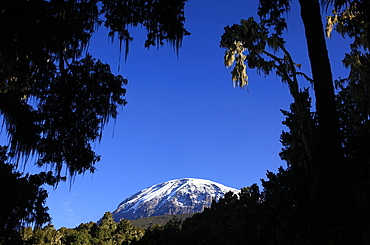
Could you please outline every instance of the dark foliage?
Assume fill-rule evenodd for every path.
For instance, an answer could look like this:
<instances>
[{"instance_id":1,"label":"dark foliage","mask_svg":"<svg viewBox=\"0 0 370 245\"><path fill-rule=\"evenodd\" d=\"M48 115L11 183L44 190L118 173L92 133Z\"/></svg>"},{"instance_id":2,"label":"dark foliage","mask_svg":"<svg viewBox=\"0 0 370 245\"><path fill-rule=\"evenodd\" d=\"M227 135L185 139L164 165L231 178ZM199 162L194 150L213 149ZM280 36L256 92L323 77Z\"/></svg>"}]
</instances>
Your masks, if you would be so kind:
<instances>
[{"instance_id":1,"label":"dark foliage","mask_svg":"<svg viewBox=\"0 0 370 245\"><path fill-rule=\"evenodd\" d=\"M42 188L42 185L47 184L54 185L57 180L53 176L52 172L29 175L29 174L24 175L14 170L15 167L7 162L6 147L0 147L0 211L0 243L9 244L16 240L18 234L16 231L26 224L33 224L38 227L51 220L50 216L47 212L48 208L44 206L46 199L48 195L47 191Z\"/></svg>"},{"instance_id":2,"label":"dark foliage","mask_svg":"<svg viewBox=\"0 0 370 245\"><path fill-rule=\"evenodd\" d=\"M126 42L126 55L128 54L128 42L132 39L127 28L143 25L148 31L145 47L164 44L167 40L176 50L180 47L183 36L189 34L184 28L184 0L138 1L126 1L96 0L90 1L54 0L50 1L38 0L32 1L20 0L0 2L0 95L0 110L9 140L10 151L16 158L27 157L33 154L37 156L39 165L49 164L53 166L56 177L60 177L63 166L69 171L70 176L87 171L94 172L94 165L100 158L91 149L91 142L101 139L103 126L112 118L117 118L117 107L126 105L124 85L128 82L121 75L112 75L109 65L97 61L88 54L88 45L93 32L103 23L108 28L113 42L115 34L120 43Z\"/></svg>"},{"instance_id":3,"label":"dark foliage","mask_svg":"<svg viewBox=\"0 0 370 245\"><path fill-rule=\"evenodd\" d=\"M115 119L118 114L118 108L126 104L125 96L127 80L120 75L115 75L110 71L110 66L90 56L88 52L89 41L96 29L103 24L110 30L109 35L112 41L117 40L120 44L125 43L125 53L127 57L129 44L132 39L128 30L130 27L143 26L148 32L144 47L159 46L168 41L177 51L180 47L183 37L190 34L184 28L184 8L185 0L145 0L141 1L89 0L5 0L0 2L0 113L3 127L8 139L10 163L2 162L0 189L6 193L14 191L15 198L21 196L13 201L3 199L0 209L2 219L0 233L18 230L23 223L33 223L40 225L50 220L43 203L48 193L39 187L45 183L54 185L68 177L73 181L73 176L87 171L94 172L96 163L101 158L92 149L91 144L101 139L103 129L110 119ZM49 167L52 172L24 176L15 171L21 161L26 162L34 158L36 165ZM65 172L70 176L63 176ZM53 177L53 181L48 180Z\"/></svg>"}]
</instances>

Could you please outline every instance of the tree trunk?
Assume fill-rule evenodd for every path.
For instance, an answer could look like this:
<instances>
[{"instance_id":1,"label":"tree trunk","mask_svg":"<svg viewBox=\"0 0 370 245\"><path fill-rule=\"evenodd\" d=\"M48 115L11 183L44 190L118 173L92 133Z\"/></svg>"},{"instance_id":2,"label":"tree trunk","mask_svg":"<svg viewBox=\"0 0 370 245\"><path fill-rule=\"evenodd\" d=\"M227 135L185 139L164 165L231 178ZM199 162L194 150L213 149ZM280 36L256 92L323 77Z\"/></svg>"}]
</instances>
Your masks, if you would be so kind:
<instances>
[{"instance_id":1,"label":"tree trunk","mask_svg":"<svg viewBox=\"0 0 370 245\"><path fill-rule=\"evenodd\" d=\"M318 0L299 0L301 8L301 17L304 25L308 51L314 83L314 88L316 103L316 109L319 125L319 138L322 151L320 164L323 164L329 167L335 167L336 164L340 164L343 158L341 148L341 141L339 125L339 118L336 106L333 82L331 69L324 33L320 10L320 5Z\"/></svg>"},{"instance_id":2,"label":"tree trunk","mask_svg":"<svg viewBox=\"0 0 370 245\"><path fill-rule=\"evenodd\" d=\"M319 0L299 0L301 8L301 17L304 25L308 51L313 79L316 104L316 110L319 124L318 128L319 152L313 167L313 182L311 187L311 194L309 202L314 206L308 207L317 210L316 215L312 215L311 225L317 223L312 228L318 237L322 237L322 242L329 242L330 238L329 233L341 226L343 207L343 195L346 191L344 186L346 182L346 176L344 156L342 151L339 121L339 117L336 105L332 74L328 53L326 45ZM309 214L313 210L307 210Z\"/></svg>"}]
</instances>

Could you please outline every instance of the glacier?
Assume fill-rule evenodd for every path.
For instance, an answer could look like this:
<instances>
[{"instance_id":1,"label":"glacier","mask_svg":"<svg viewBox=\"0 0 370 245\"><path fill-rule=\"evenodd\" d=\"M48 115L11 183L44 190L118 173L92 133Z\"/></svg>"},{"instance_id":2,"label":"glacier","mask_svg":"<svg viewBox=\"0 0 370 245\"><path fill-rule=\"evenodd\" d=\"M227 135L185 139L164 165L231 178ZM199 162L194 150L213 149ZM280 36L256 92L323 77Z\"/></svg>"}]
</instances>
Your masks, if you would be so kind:
<instances>
[{"instance_id":1,"label":"glacier","mask_svg":"<svg viewBox=\"0 0 370 245\"><path fill-rule=\"evenodd\" d=\"M202 212L206 207L210 207L213 199L218 200L228 192L238 193L239 190L209 180L192 178L184 178L182 179L177 179L154 185L136 193L120 203L117 208L112 214L115 221L118 221L123 218L131 220L146 217L162 215L188 213L193 213Z\"/></svg>"}]
</instances>

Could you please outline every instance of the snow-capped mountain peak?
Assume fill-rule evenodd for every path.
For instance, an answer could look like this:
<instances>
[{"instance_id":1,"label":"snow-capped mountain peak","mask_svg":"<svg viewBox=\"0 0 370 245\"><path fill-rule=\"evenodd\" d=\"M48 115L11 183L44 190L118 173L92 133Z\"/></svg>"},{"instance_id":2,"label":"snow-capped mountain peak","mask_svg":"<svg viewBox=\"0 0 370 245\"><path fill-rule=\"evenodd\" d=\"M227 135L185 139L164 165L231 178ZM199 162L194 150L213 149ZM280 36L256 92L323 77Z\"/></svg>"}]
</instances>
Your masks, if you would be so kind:
<instances>
[{"instance_id":1,"label":"snow-capped mountain peak","mask_svg":"<svg viewBox=\"0 0 370 245\"><path fill-rule=\"evenodd\" d=\"M209 180L190 178L185 178L183 179L177 179L154 185L139 192L124 200L113 213L113 217L117 221L123 218L130 219L135 219L145 217L170 214L189 213L194 213L203 211L204 208L210 206L213 199L217 200L230 191L237 193L237 189L229 187L223 185Z\"/></svg>"}]
</instances>

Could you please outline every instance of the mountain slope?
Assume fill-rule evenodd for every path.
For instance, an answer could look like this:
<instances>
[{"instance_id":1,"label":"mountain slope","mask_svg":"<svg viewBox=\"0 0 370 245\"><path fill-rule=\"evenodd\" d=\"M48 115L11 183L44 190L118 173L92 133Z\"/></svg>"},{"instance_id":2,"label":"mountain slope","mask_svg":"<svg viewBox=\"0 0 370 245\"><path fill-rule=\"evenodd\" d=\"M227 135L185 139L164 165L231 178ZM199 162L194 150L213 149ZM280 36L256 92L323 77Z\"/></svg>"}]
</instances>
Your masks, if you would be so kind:
<instances>
[{"instance_id":1,"label":"mountain slope","mask_svg":"<svg viewBox=\"0 0 370 245\"><path fill-rule=\"evenodd\" d=\"M165 215L146 217L143 218L132 220L129 221L136 227L138 227L146 229L150 227L152 225L158 224L163 226L169 222L169 221L175 217L184 221L187 217L188 218L192 217L195 213L189 213L185 214L177 214Z\"/></svg>"},{"instance_id":2,"label":"mountain slope","mask_svg":"<svg viewBox=\"0 0 370 245\"><path fill-rule=\"evenodd\" d=\"M139 192L124 200L113 213L113 218L118 221L123 218L132 220L144 217L173 214L190 213L202 212L205 207L209 207L213 199L217 200L229 191L238 192L236 188L227 187L221 184L208 180L189 178L168 181L160 184L154 185Z\"/></svg>"}]
</instances>

